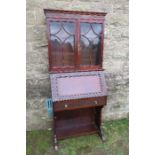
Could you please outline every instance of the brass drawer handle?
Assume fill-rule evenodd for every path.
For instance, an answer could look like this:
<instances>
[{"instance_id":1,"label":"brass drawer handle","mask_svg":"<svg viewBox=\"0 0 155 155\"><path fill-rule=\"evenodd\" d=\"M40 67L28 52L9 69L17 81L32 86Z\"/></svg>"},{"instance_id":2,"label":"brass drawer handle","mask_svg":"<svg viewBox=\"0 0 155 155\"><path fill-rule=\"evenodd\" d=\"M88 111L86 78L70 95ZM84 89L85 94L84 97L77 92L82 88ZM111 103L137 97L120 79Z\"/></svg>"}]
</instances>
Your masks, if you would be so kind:
<instances>
[{"instance_id":1,"label":"brass drawer handle","mask_svg":"<svg viewBox=\"0 0 155 155\"><path fill-rule=\"evenodd\" d=\"M95 104L97 104L97 101L95 101Z\"/></svg>"}]
</instances>

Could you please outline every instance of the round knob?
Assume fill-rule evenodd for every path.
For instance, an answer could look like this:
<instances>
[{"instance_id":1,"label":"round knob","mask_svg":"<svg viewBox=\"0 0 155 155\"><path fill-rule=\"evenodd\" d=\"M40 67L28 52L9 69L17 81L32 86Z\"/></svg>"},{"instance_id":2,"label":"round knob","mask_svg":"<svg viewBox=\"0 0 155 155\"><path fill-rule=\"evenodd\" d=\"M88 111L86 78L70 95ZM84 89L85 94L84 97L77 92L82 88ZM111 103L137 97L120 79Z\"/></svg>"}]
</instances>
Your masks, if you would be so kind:
<instances>
[{"instance_id":1,"label":"round knob","mask_svg":"<svg viewBox=\"0 0 155 155\"><path fill-rule=\"evenodd\" d=\"M65 108L69 107L67 106L69 105L65 104Z\"/></svg>"}]
</instances>

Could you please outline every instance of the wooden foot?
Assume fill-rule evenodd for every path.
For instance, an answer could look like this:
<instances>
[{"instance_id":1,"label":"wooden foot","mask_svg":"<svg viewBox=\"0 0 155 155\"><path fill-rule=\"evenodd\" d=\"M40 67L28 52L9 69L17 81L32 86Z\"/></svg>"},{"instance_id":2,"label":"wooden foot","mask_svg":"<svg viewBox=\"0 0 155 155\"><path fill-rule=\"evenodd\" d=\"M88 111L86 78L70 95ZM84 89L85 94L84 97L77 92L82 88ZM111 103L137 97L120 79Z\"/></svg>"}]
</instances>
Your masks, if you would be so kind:
<instances>
[{"instance_id":1,"label":"wooden foot","mask_svg":"<svg viewBox=\"0 0 155 155\"><path fill-rule=\"evenodd\" d=\"M105 137L103 132L100 128L98 135L99 134L100 137L102 142L105 142Z\"/></svg>"},{"instance_id":2,"label":"wooden foot","mask_svg":"<svg viewBox=\"0 0 155 155\"><path fill-rule=\"evenodd\" d=\"M54 150L57 151L58 149L58 141L56 135L54 135Z\"/></svg>"},{"instance_id":3,"label":"wooden foot","mask_svg":"<svg viewBox=\"0 0 155 155\"><path fill-rule=\"evenodd\" d=\"M54 147L55 152L56 151L58 151L58 146L56 144Z\"/></svg>"}]
</instances>

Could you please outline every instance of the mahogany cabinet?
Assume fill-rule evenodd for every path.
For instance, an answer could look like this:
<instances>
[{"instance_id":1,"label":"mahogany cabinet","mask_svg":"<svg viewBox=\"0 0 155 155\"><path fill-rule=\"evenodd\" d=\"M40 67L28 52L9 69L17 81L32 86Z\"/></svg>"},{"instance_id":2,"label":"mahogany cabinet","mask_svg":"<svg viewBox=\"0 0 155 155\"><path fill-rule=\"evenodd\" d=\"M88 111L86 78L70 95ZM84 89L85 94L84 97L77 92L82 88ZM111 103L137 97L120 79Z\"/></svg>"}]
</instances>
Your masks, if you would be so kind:
<instances>
[{"instance_id":1,"label":"mahogany cabinet","mask_svg":"<svg viewBox=\"0 0 155 155\"><path fill-rule=\"evenodd\" d=\"M47 26L48 44L49 71L50 75L51 85L51 93L53 104L54 115L53 124L54 134L53 132L54 148L57 149L58 147L58 140L73 136L78 136L88 134L98 133L103 141L102 133L100 128L101 122L101 116L102 108L106 105L107 99L107 91L105 79L104 75L103 62L104 38L104 18L107 13L92 12L70 11L58 10L44 9L44 14L45 12Z\"/></svg>"}]
</instances>

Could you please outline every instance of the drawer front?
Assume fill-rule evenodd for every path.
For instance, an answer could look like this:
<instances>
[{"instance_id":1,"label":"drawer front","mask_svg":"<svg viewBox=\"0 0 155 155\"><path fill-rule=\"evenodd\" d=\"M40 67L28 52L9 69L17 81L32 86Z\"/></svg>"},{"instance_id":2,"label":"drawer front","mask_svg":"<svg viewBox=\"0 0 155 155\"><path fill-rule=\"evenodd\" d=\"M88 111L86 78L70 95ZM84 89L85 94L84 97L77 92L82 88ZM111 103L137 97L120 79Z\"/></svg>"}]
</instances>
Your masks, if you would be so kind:
<instances>
[{"instance_id":1,"label":"drawer front","mask_svg":"<svg viewBox=\"0 0 155 155\"><path fill-rule=\"evenodd\" d=\"M102 106L106 104L106 99L96 99L89 101L90 100L86 101L75 101L77 102L72 101L58 102L54 103L54 110L57 111L70 110L84 108L94 107L98 106Z\"/></svg>"}]
</instances>

